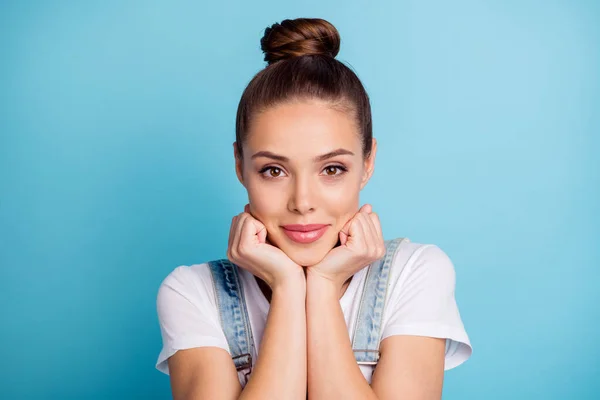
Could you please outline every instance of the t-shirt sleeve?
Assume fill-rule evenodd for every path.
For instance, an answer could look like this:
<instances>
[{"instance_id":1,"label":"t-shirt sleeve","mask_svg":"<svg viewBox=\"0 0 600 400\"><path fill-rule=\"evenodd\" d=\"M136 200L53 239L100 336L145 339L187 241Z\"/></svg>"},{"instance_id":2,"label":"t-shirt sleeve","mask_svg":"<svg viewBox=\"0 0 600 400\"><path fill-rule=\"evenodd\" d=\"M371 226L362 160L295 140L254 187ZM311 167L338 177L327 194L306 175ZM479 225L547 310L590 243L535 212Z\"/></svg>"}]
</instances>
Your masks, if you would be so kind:
<instances>
[{"instance_id":1,"label":"t-shirt sleeve","mask_svg":"<svg viewBox=\"0 0 600 400\"><path fill-rule=\"evenodd\" d=\"M160 285L157 296L157 311L163 346L156 364L156 369L169 375L167 359L180 350L197 347L213 346L222 348L229 352L229 348L219 321L214 295L210 290L212 283L207 281L210 277L210 271L202 265L196 266L179 266L168 275Z\"/></svg>"},{"instance_id":2,"label":"t-shirt sleeve","mask_svg":"<svg viewBox=\"0 0 600 400\"><path fill-rule=\"evenodd\" d=\"M392 283L392 293L389 299L389 316L384 326L381 340L392 335L410 335L446 338L445 371L461 364L471 356L472 350L469 338L465 330L455 299L455 285L456 279L454 265L445 252L435 245L421 245L409 260L396 281Z\"/></svg>"}]
</instances>

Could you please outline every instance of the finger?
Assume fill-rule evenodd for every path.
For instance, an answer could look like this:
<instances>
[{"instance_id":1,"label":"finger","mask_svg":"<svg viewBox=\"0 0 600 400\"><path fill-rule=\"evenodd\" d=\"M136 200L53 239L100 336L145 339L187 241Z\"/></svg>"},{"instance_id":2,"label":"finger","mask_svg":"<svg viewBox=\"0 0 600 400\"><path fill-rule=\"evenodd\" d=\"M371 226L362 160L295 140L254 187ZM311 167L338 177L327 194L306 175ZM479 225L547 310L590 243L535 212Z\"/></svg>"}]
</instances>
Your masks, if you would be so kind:
<instances>
[{"instance_id":1,"label":"finger","mask_svg":"<svg viewBox=\"0 0 600 400\"><path fill-rule=\"evenodd\" d=\"M377 214L374 213L369 214L370 223L373 228L375 232L373 237L375 242L373 248L378 250L378 257L384 257L386 249L385 248L385 244L383 236L380 222Z\"/></svg>"},{"instance_id":2,"label":"finger","mask_svg":"<svg viewBox=\"0 0 600 400\"><path fill-rule=\"evenodd\" d=\"M262 223L251 214L249 204L246 204L244 208L244 212L248 214L249 217L253 222L256 229L256 234L258 238L259 243L265 243L266 241L266 237L267 233L266 228Z\"/></svg>"},{"instance_id":3,"label":"finger","mask_svg":"<svg viewBox=\"0 0 600 400\"><path fill-rule=\"evenodd\" d=\"M372 221L374 227L376 231L377 237L382 241L383 241L383 237L381 225L380 220L377 213L371 213L369 216Z\"/></svg>"},{"instance_id":4,"label":"finger","mask_svg":"<svg viewBox=\"0 0 600 400\"><path fill-rule=\"evenodd\" d=\"M236 225L233 241L232 248L238 251L241 240L241 233L244 221L247 219L248 214L244 213L242 213L242 214L238 216L237 227Z\"/></svg>"},{"instance_id":5,"label":"finger","mask_svg":"<svg viewBox=\"0 0 600 400\"><path fill-rule=\"evenodd\" d=\"M370 214L360 213L359 218L364 232L365 238L365 245L367 246L367 250L371 250L376 246L377 242L376 230L375 229L370 218Z\"/></svg>"},{"instance_id":6,"label":"finger","mask_svg":"<svg viewBox=\"0 0 600 400\"><path fill-rule=\"evenodd\" d=\"M347 241L348 236L344 231L340 231L339 233L339 237L340 243L341 245L345 245Z\"/></svg>"},{"instance_id":7,"label":"finger","mask_svg":"<svg viewBox=\"0 0 600 400\"><path fill-rule=\"evenodd\" d=\"M372 232L369 226L370 222L367 217L372 210L372 206L369 204L364 204L360 209L355 216L356 219L360 221L363 225L363 230L365 237L365 244L368 246L371 240L371 236Z\"/></svg>"},{"instance_id":8,"label":"finger","mask_svg":"<svg viewBox=\"0 0 600 400\"><path fill-rule=\"evenodd\" d=\"M370 205L368 204L364 204L343 227L340 233L340 241L343 246L347 241L349 235L350 236L351 235L350 230L350 226L351 226L354 219L362 213L364 213L368 214L367 211L368 209L370 212Z\"/></svg>"},{"instance_id":9,"label":"finger","mask_svg":"<svg viewBox=\"0 0 600 400\"><path fill-rule=\"evenodd\" d=\"M256 234L259 243L266 243L267 230L265 226L259 221L253 218L253 222L255 226Z\"/></svg>"},{"instance_id":10,"label":"finger","mask_svg":"<svg viewBox=\"0 0 600 400\"><path fill-rule=\"evenodd\" d=\"M375 242L376 237L377 233L371 219L369 213L361 212L358 217L361 222L362 223L366 238L369 245Z\"/></svg>"},{"instance_id":11,"label":"finger","mask_svg":"<svg viewBox=\"0 0 600 400\"><path fill-rule=\"evenodd\" d=\"M374 240L376 245L376 243L378 237L378 233L376 227L374 227L370 219L366 220L368 227L369 225L369 231L371 236ZM373 213L373 208L371 204L365 204L361 209L361 214L363 214L367 216L371 216Z\"/></svg>"},{"instance_id":12,"label":"finger","mask_svg":"<svg viewBox=\"0 0 600 400\"><path fill-rule=\"evenodd\" d=\"M243 223L240 233L241 239L244 243L257 243L257 234L260 230L260 227L256 225L258 221L252 218L246 218Z\"/></svg>"},{"instance_id":13,"label":"finger","mask_svg":"<svg viewBox=\"0 0 600 400\"><path fill-rule=\"evenodd\" d=\"M353 218L350 223L349 230L348 241L356 245L362 246L366 246L366 238L365 231L362 225L363 225L362 218L363 218L362 213L358 213Z\"/></svg>"},{"instance_id":14,"label":"finger","mask_svg":"<svg viewBox=\"0 0 600 400\"><path fill-rule=\"evenodd\" d=\"M228 247L231 248L232 244L233 237L236 225L237 220L237 216L233 216L232 219L230 227L228 242Z\"/></svg>"},{"instance_id":15,"label":"finger","mask_svg":"<svg viewBox=\"0 0 600 400\"><path fill-rule=\"evenodd\" d=\"M373 234L370 226L371 222L368 216L365 212L358 212L354 219L356 227L354 234L353 243L359 248L361 253L366 254L370 253L374 247L375 242L373 238Z\"/></svg>"},{"instance_id":16,"label":"finger","mask_svg":"<svg viewBox=\"0 0 600 400\"><path fill-rule=\"evenodd\" d=\"M252 243L264 243L266 235L266 229L264 225L258 220L253 217L249 214L245 213L246 218L244 220L243 224L240 229L240 240L249 241Z\"/></svg>"},{"instance_id":17,"label":"finger","mask_svg":"<svg viewBox=\"0 0 600 400\"><path fill-rule=\"evenodd\" d=\"M355 218L362 212L363 212L366 206L366 204L365 204L348 220L342 229L341 234L342 232L346 240L349 235L350 235L350 226ZM341 243L344 244L344 242Z\"/></svg>"},{"instance_id":18,"label":"finger","mask_svg":"<svg viewBox=\"0 0 600 400\"><path fill-rule=\"evenodd\" d=\"M343 245L345 245L347 241L349 234L349 228L352 221L352 219L351 219L347 221L340 232L340 243Z\"/></svg>"}]
</instances>

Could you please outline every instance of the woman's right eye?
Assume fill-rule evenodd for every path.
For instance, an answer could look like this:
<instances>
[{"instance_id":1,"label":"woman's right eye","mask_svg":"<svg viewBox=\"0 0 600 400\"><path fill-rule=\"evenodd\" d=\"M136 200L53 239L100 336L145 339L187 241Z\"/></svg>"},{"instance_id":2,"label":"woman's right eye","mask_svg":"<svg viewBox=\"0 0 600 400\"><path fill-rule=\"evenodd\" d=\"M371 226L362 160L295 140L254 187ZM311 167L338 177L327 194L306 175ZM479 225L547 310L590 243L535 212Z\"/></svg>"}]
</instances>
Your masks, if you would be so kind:
<instances>
[{"instance_id":1,"label":"woman's right eye","mask_svg":"<svg viewBox=\"0 0 600 400\"><path fill-rule=\"evenodd\" d=\"M269 179L278 178L284 175L284 173L282 169L278 167L272 166L268 166L259 171L265 178Z\"/></svg>"}]
</instances>

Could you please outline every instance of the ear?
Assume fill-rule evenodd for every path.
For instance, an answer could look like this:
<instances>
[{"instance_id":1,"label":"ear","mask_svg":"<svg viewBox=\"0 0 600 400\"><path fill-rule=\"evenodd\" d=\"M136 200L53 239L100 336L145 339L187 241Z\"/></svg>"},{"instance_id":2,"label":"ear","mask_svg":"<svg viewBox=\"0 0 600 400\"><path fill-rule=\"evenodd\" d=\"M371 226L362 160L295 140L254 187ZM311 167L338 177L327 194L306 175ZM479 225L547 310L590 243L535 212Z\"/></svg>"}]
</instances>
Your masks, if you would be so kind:
<instances>
[{"instance_id":1,"label":"ear","mask_svg":"<svg viewBox=\"0 0 600 400\"><path fill-rule=\"evenodd\" d=\"M377 149L377 141L374 137L372 140L372 145L371 152L368 158L364 159L363 179L362 177L360 189L362 190L370 179L374 171L375 164L375 160Z\"/></svg>"},{"instance_id":2,"label":"ear","mask_svg":"<svg viewBox=\"0 0 600 400\"><path fill-rule=\"evenodd\" d=\"M235 140L233 143L235 166L236 174L241 184L245 187L243 177L243 162L240 154L239 154L237 146Z\"/></svg>"}]
</instances>

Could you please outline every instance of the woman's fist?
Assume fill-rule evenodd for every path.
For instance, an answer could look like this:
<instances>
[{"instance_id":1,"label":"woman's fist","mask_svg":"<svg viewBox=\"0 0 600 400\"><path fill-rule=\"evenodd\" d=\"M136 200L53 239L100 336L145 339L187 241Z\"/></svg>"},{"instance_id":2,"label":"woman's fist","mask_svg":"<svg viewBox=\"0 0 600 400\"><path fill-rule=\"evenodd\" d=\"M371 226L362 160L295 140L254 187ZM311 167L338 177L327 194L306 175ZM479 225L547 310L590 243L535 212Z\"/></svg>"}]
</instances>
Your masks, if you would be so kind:
<instances>
[{"instance_id":1,"label":"woman's fist","mask_svg":"<svg viewBox=\"0 0 600 400\"><path fill-rule=\"evenodd\" d=\"M348 221L339 233L340 246L334 248L326 255L322 261L315 265L307 268L307 273L333 282L337 288L341 288L344 282L358 271L374 261L384 257L386 249L378 215L373 211L371 205L366 204Z\"/></svg>"},{"instance_id":2,"label":"woman's fist","mask_svg":"<svg viewBox=\"0 0 600 400\"><path fill-rule=\"evenodd\" d=\"M266 227L258 220L252 216L247 204L244 211L232 218L230 230L227 257L230 261L247 270L267 283L272 289L277 285L300 279L305 280L303 269L291 260L282 250L268 243Z\"/></svg>"}]
</instances>

